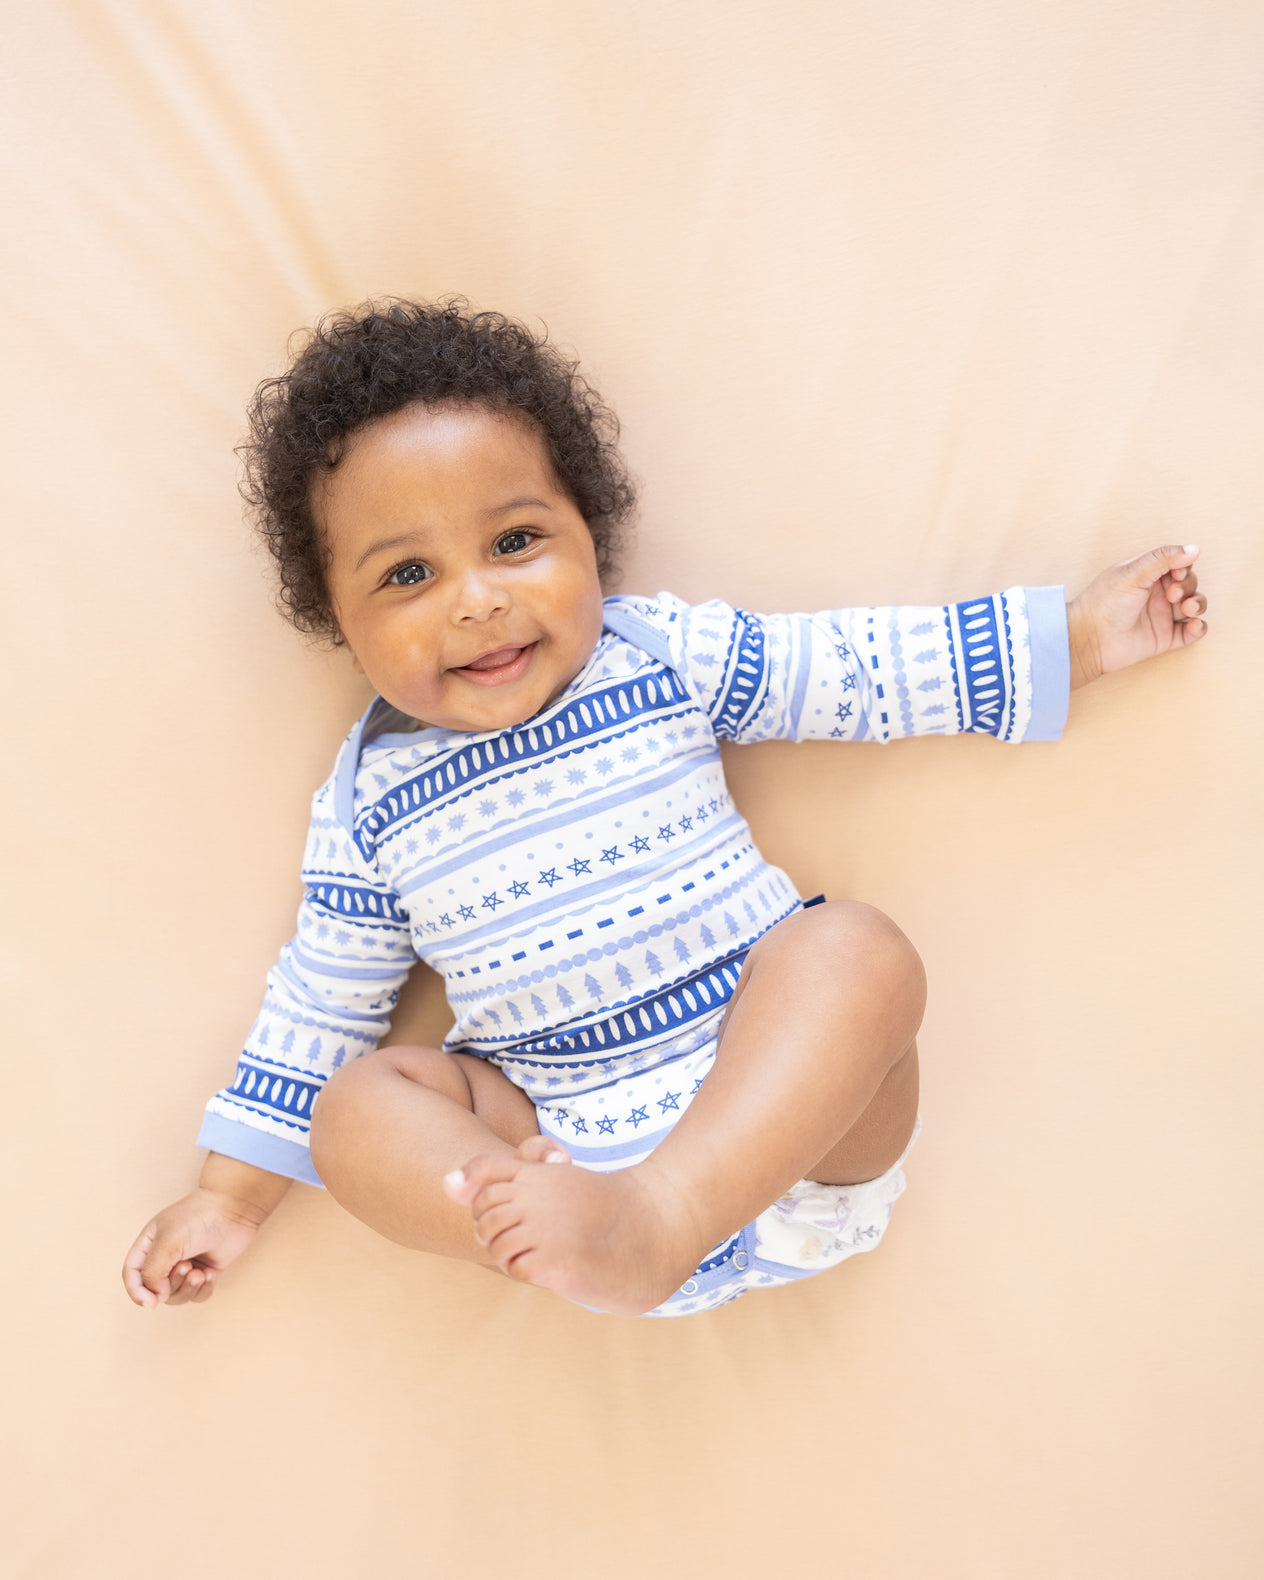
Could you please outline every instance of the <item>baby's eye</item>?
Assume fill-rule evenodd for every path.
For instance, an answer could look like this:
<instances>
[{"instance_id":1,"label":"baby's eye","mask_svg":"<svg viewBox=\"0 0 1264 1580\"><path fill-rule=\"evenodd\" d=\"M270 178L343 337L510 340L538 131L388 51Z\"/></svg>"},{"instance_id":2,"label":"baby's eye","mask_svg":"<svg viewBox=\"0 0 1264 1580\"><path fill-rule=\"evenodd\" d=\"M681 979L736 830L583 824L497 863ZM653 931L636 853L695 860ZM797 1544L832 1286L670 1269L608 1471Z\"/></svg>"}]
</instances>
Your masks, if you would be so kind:
<instances>
[{"instance_id":1,"label":"baby's eye","mask_svg":"<svg viewBox=\"0 0 1264 1580\"><path fill-rule=\"evenodd\" d=\"M499 553L506 554L513 554L524 551L533 541L533 535L525 531L514 531L503 534L497 541L496 548Z\"/></svg>"},{"instance_id":2,"label":"baby's eye","mask_svg":"<svg viewBox=\"0 0 1264 1580\"><path fill-rule=\"evenodd\" d=\"M417 584L429 578L431 572L423 565L416 562L410 562L398 567L390 573L387 579L388 584L399 586L409 586Z\"/></svg>"}]
</instances>

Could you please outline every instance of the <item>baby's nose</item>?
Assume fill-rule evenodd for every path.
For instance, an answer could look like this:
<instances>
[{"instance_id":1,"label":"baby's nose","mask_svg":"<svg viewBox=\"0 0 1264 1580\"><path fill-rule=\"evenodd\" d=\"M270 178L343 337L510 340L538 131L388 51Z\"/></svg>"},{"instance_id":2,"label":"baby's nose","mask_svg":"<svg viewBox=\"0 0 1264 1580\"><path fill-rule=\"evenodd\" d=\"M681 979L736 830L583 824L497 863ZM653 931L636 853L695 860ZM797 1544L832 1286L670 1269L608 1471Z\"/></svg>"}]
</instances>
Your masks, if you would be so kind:
<instances>
[{"instance_id":1,"label":"baby's nose","mask_svg":"<svg viewBox=\"0 0 1264 1580\"><path fill-rule=\"evenodd\" d=\"M508 610L510 600L502 579L488 568L480 568L463 575L453 589L452 616L454 622L474 621L482 622L503 614Z\"/></svg>"}]
</instances>

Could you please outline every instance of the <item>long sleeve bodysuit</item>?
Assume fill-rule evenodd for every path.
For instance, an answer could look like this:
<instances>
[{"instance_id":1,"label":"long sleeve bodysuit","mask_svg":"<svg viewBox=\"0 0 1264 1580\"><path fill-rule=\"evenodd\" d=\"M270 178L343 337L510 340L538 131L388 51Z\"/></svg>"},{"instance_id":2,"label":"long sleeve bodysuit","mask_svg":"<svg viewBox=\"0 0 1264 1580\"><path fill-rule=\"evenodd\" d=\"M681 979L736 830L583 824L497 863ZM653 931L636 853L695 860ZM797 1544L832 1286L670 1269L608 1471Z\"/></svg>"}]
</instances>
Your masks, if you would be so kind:
<instances>
[{"instance_id":1,"label":"long sleeve bodysuit","mask_svg":"<svg viewBox=\"0 0 1264 1580\"><path fill-rule=\"evenodd\" d=\"M418 955L443 976L455 1023L444 1046L488 1058L532 1098L544 1129L588 1167L621 1167L646 1155L679 1116L713 1058L716 1025L754 940L802 904L786 875L763 859L725 786L718 742L776 739L861 741L971 731L1010 741L1057 738L1065 715L1068 675L1065 605L1060 588L1016 589L955 605L838 610L809 615L755 615L714 602L691 607L669 594L607 599L605 632L584 669L552 703L520 727L480 734L412 727L378 701L349 734L330 778L314 796L297 930L269 976L267 994L231 1083L210 1100L200 1145L315 1184L307 1143L312 1108L328 1075L381 1039L402 983Z\"/></svg>"}]
</instances>

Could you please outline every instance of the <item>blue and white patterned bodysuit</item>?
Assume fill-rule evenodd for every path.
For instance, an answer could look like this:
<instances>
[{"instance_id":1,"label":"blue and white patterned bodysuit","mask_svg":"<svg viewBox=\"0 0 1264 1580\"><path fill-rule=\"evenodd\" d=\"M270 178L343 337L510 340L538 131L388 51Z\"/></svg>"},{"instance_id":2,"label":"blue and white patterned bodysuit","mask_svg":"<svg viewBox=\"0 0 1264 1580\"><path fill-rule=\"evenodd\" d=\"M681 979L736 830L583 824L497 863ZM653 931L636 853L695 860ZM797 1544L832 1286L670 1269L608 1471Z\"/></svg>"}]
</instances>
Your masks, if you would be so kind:
<instances>
[{"instance_id":1,"label":"blue and white patterned bodysuit","mask_svg":"<svg viewBox=\"0 0 1264 1580\"><path fill-rule=\"evenodd\" d=\"M672 1127L709 1070L719 1021L751 944L802 903L786 875L763 860L725 786L718 740L871 740L972 731L1010 741L1057 738L1065 715L1069 671L1062 589L1019 589L949 607L840 610L807 616L755 616L716 602L690 607L669 594L607 599L605 632L589 661L563 693L523 726L479 734L411 727L379 699L348 736L331 777L314 796L296 937L283 949L233 1081L210 1101L199 1145L316 1185L307 1144L312 1106L331 1072L379 1043L403 981L418 955L443 976L455 1021L444 1047L493 1062L535 1102L542 1132L558 1137L580 1166L617 1169L644 1158ZM898 1168L863 1187L799 1186L714 1254L659 1314L708 1308L752 1287L805 1276L875 1243L904 1182Z\"/></svg>"}]
</instances>

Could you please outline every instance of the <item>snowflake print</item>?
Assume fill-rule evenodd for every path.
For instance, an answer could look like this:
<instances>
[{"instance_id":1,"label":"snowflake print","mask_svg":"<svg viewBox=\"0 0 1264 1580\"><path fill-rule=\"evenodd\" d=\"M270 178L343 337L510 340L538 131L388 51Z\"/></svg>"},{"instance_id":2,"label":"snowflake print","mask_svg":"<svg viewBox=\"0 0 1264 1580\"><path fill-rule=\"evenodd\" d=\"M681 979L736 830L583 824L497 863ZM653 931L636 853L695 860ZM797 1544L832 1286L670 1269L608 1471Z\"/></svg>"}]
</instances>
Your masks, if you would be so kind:
<instances>
[{"instance_id":1,"label":"snowflake print","mask_svg":"<svg viewBox=\"0 0 1264 1580\"><path fill-rule=\"evenodd\" d=\"M604 757L595 763L596 769L604 775L609 774L612 770L614 765L612 760L608 757Z\"/></svg>"},{"instance_id":2,"label":"snowflake print","mask_svg":"<svg viewBox=\"0 0 1264 1580\"><path fill-rule=\"evenodd\" d=\"M640 752L636 746L629 745L620 754L623 761L629 764L632 764L639 760Z\"/></svg>"},{"instance_id":3,"label":"snowflake print","mask_svg":"<svg viewBox=\"0 0 1264 1580\"><path fill-rule=\"evenodd\" d=\"M571 784L577 786L583 784L586 780L587 775L583 770L577 767L573 767L567 771L567 781Z\"/></svg>"},{"instance_id":4,"label":"snowflake print","mask_svg":"<svg viewBox=\"0 0 1264 1580\"><path fill-rule=\"evenodd\" d=\"M534 793L539 797L547 797L553 793L554 786L553 781L546 779L541 779L536 784L534 788Z\"/></svg>"},{"instance_id":5,"label":"snowflake print","mask_svg":"<svg viewBox=\"0 0 1264 1580\"><path fill-rule=\"evenodd\" d=\"M525 799L525 795L523 791L515 787L509 791L506 797L507 802L509 806L516 809L522 805Z\"/></svg>"},{"instance_id":6,"label":"snowflake print","mask_svg":"<svg viewBox=\"0 0 1264 1580\"><path fill-rule=\"evenodd\" d=\"M491 817L497 812L497 803L490 799L485 799L479 805L478 809L481 816L486 817Z\"/></svg>"}]
</instances>

